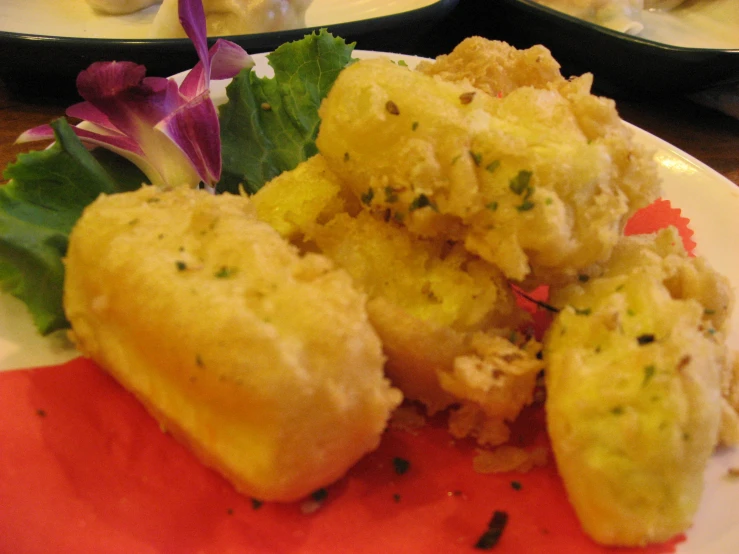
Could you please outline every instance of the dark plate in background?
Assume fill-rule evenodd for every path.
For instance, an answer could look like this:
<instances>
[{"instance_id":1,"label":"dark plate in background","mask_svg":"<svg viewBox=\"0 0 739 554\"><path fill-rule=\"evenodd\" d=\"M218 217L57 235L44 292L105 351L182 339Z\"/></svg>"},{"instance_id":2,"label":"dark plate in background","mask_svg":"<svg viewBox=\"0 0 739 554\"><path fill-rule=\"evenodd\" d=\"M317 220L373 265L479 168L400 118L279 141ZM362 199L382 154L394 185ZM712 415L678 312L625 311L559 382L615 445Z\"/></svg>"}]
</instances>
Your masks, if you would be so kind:
<instances>
[{"instance_id":1,"label":"dark plate in background","mask_svg":"<svg viewBox=\"0 0 739 554\"><path fill-rule=\"evenodd\" d=\"M563 67L563 74L574 75L591 72L595 75L595 90L602 94L625 97L676 95L700 90L721 84L739 82L739 49L688 48L666 44L610 30L539 5L531 0L462 0L447 28L452 30L443 48L450 48L463 37L473 34L506 41L520 48L526 48L534 44L542 44L549 48Z\"/></svg>"},{"instance_id":2,"label":"dark plate in background","mask_svg":"<svg viewBox=\"0 0 739 554\"><path fill-rule=\"evenodd\" d=\"M197 57L189 39L114 39L48 36L0 31L0 78L12 94L42 97L63 97L76 95L74 84L77 74L95 61L128 60L145 65L148 75L168 76L190 68L196 63ZM323 28L351 42L356 41L360 49L413 54L421 48L419 44L435 25L451 12L460 0L440 0L421 8L386 16L315 27L276 32L233 36L227 37L251 53L271 51L283 43L300 39L305 35Z\"/></svg>"}]
</instances>

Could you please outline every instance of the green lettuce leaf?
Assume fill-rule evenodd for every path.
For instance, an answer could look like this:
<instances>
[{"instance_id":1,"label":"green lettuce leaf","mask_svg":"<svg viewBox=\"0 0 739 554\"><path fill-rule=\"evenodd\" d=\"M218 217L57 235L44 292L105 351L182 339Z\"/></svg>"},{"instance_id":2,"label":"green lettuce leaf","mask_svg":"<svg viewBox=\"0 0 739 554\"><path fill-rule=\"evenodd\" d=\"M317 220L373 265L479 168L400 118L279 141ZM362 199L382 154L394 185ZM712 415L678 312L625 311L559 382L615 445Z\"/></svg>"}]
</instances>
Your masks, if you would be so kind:
<instances>
[{"instance_id":1,"label":"green lettuce leaf","mask_svg":"<svg viewBox=\"0 0 739 554\"><path fill-rule=\"evenodd\" d=\"M52 123L56 141L49 149L19 155L16 162L8 166L3 175L8 182L0 187L0 288L25 302L40 333L47 334L68 326L62 307L64 269L62 261L67 249L69 233L85 207L101 193L113 193L141 186L142 176L129 168L120 168L121 162L107 157L101 162L83 146L63 118ZM121 177L114 178L107 168L115 167Z\"/></svg>"},{"instance_id":2,"label":"green lettuce leaf","mask_svg":"<svg viewBox=\"0 0 739 554\"><path fill-rule=\"evenodd\" d=\"M85 207L101 193L109 194L138 188L146 180L143 174L126 160L103 149L87 151L63 118L52 123L56 141L49 149L20 155L3 173L8 184L0 186L0 288L17 297L26 304L40 333L45 334L68 327L62 304L64 273L63 258L67 250L69 234ZM320 122L318 108L341 70L350 63L353 46L323 30L280 47L267 58L275 73L274 78L258 78L252 71L244 70L228 87L228 103L220 109L223 165L223 177L217 188L218 192L237 192L240 184L250 193L256 192L266 182L316 153L315 140Z\"/></svg>"},{"instance_id":3,"label":"green lettuce leaf","mask_svg":"<svg viewBox=\"0 0 739 554\"><path fill-rule=\"evenodd\" d=\"M324 29L295 42L284 44L268 55L269 64L274 70L274 78L259 78L251 71L242 71L227 88L228 101L220 110L223 167L221 180L217 187L218 192L237 192L240 184L250 195L260 189L266 182L317 153L315 142L320 122L318 108L342 69L350 63L354 44L347 44L342 38L336 38Z\"/></svg>"}]
</instances>

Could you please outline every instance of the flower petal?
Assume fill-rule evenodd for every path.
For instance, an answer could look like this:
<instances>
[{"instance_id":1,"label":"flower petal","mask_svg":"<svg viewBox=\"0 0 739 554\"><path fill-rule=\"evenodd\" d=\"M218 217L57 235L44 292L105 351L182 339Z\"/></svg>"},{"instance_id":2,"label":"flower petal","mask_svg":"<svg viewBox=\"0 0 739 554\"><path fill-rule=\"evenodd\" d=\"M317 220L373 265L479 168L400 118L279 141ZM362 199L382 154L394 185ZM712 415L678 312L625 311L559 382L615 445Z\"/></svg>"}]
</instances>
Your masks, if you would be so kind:
<instances>
[{"instance_id":1,"label":"flower petal","mask_svg":"<svg viewBox=\"0 0 739 554\"><path fill-rule=\"evenodd\" d=\"M27 130L17 137L15 143L22 143L43 140L54 140L54 133L52 128L49 124L45 124Z\"/></svg>"},{"instance_id":2,"label":"flower petal","mask_svg":"<svg viewBox=\"0 0 739 554\"><path fill-rule=\"evenodd\" d=\"M167 136L180 148L190 161L201 179L206 185L213 186L220 179L221 165L220 130L217 111L207 91L174 112L158 124L155 128Z\"/></svg>"},{"instance_id":3,"label":"flower petal","mask_svg":"<svg viewBox=\"0 0 739 554\"><path fill-rule=\"evenodd\" d=\"M202 0L180 0L178 4L178 12L180 23L196 49L199 61L186 77L180 89L181 94L188 98L193 98L209 87L210 65L210 57L208 53L206 20Z\"/></svg>"},{"instance_id":4,"label":"flower petal","mask_svg":"<svg viewBox=\"0 0 739 554\"><path fill-rule=\"evenodd\" d=\"M243 69L253 67L255 63L251 56L240 46L230 41L223 39L218 39L212 48L210 49L209 54L211 60L210 79L217 80L232 78Z\"/></svg>"},{"instance_id":5,"label":"flower petal","mask_svg":"<svg viewBox=\"0 0 739 554\"><path fill-rule=\"evenodd\" d=\"M114 62L96 62L92 64L78 75L76 82L77 90L84 99L98 99L113 98L124 92L141 85L146 73L146 67L132 62Z\"/></svg>"},{"instance_id":6,"label":"flower petal","mask_svg":"<svg viewBox=\"0 0 739 554\"><path fill-rule=\"evenodd\" d=\"M91 123L100 128L104 129L106 133L123 135L120 130L116 128L107 116L93 105L88 102L81 102L67 108L66 113L67 116Z\"/></svg>"},{"instance_id":7,"label":"flower petal","mask_svg":"<svg viewBox=\"0 0 739 554\"><path fill-rule=\"evenodd\" d=\"M219 38L211 49L207 50L207 32L205 15L202 2L198 0L179 0L178 11L180 22L196 49L200 61L187 75L180 88L180 93L188 99L194 98L209 88L210 79L224 79L233 77L243 68L252 67L254 63L250 56L239 46L232 42Z\"/></svg>"}]
</instances>

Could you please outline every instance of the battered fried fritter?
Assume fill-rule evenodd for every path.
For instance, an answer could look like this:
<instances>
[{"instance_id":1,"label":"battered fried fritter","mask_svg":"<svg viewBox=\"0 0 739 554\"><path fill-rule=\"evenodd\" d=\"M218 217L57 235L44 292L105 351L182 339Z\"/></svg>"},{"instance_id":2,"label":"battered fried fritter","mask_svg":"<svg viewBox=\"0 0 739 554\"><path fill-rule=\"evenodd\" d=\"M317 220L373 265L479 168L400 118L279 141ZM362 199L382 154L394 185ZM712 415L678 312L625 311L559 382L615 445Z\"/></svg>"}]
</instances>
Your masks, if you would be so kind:
<instances>
[{"instance_id":1,"label":"battered fried fritter","mask_svg":"<svg viewBox=\"0 0 739 554\"><path fill-rule=\"evenodd\" d=\"M467 83L495 97L502 97L519 88L525 86L546 89L550 83L562 83L564 79L560 72L560 66L547 48L541 45L535 45L527 49L518 49L504 42L490 40L480 37L465 38L450 54L440 56L433 62L422 62L417 66L417 70L428 75L437 75L447 81Z\"/></svg>"},{"instance_id":2,"label":"battered fried fritter","mask_svg":"<svg viewBox=\"0 0 739 554\"><path fill-rule=\"evenodd\" d=\"M655 199L659 188L656 167L649 153L632 140L632 133L619 118L612 101L590 95L591 77L587 76L542 88L519 87L499 100L470 85L442 81L385 60L362 60L342 71L320 109L322 122L316 144L330 167L371 210L401 222L417 236L463 241L467 249L499 267L507 277L530 284L559 282L573 278L581 268L607 259L629 215Z\"/></svg>"},{"instance_id":3,"label":"battered fried fritter","mask_svg":"<svg viewBox=\"0 0 739 554\"><path fill-rule=\"evenodd\" d=\"M414 236L398 222L375 218L354 201L351 194L328 168L320 154L263 186L252 198L258 215L302 247L322 252L350 274L355 284L369 295L368 310L370 320L380 336L387 356L386 373L407 398L423 402L430 413L461 403L480 414L473 425L454 425L458 435L475 435L482 444L500 444L509 438L506 422L514 420L523 407L531 403L537 375L543 364L536 358L538 344L519 335L515 344L508 340L511 330L523 322L525 314L518 306L502 274L495 267L466 251L461 244L451 244L441 237L425 239Z\"/></svg>"},{"instance_id":4,"label":"battered fried fritter","mask_svg":"<svg viewBox=\"0 0 739 554\"><path fill-rule=\"evenodd\" d=\"M668 229L658 234L625 238L617 245L610 262L592 273L590 279L553 292L551 302L562 309L546 334L545 347L548 428L559 470L584 529L601 544L636 545L664 541L687 529L700 501L706 464L717 443L721 427L733 424L722 416L722 410L734 410L721 396L721 377L730 370L723 332L733 297L728 283L699 258L688 258L675 229ZM725 429L727 438L737 430Z\"/></svg>"},{"instance_id":5,"label":"battered fried fritter","mask_svg":"<svg viewBox=\"0 0 739 554\"><path fill-rule=\"evenodd\" d=\"M364 295L355 290L348 275L322 256L314 254L301 256L268 225L257 220L246 198L228 195L215 196L185 187L168 192L148 186L136 192L101 197L87 209L72 232L66 263L65 308L78 349L101 365L140 399L165 428L190 447L203 462L224 474L244 494L264 500L295 500L340 478L360 457L377 446L391 411L401 402L401 394L384 378L381 342L367 320Z\"/></svg>"}]
</instances>

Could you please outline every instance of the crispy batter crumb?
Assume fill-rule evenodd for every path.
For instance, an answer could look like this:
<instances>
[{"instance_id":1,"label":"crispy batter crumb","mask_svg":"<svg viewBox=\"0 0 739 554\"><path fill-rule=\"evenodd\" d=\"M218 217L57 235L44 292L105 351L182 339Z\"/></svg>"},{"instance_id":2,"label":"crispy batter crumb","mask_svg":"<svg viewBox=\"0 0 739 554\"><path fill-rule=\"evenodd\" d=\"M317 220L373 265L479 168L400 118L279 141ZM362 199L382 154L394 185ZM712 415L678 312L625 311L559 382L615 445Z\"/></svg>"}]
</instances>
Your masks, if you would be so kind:
<instances>
[{"instance_id":1,"label":"crispy batter crumb","mask_svg":"<svg viewBox=\"0 0 739 554\"><path fill-rule=\"evenodd\" d=\"M491 450L478 450L477 456L473 459L473 466L476 472L485 474L488 473L497 473L513 471L523 472L527 472L536 467L541 467L546 465L548 460L548 453L546 448L542 447L537 447L530 450L510 445L504 445Z\"/></svg>"},{"instance_id":2,"label":"crispy batter crumb","mask_svg":"<svg viewBox=\"0 0 739 554\"><path fill-rule=\"evenodd\" d=\"M404 402L393 413L389 422L389 427L393 429L412 432L425 426L426 422L426 417L421 411L421 407L414 403Z\"/></svg>"}]
</instances>

